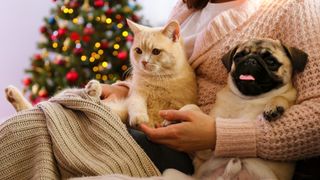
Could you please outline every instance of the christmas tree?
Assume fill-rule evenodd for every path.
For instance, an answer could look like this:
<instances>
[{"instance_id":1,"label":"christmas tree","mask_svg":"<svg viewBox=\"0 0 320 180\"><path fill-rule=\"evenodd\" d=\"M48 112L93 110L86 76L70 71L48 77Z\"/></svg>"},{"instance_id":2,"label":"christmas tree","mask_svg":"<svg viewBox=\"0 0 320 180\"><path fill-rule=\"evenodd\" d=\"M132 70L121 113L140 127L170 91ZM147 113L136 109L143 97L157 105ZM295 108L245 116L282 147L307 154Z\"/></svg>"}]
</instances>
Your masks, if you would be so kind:
<instances>
[{"instance_id":1,"label":"christmas tree","mask_svg":"<svg viewBox=\"0 0 320 180\"><path fill-rule=\"evenodd\" d=\"M132 35L126 23L126 19L130 19L136 22L140 22L140 18L135 14L141 8L135 1L131 0L57 0L53 2L57 5L51 11L51 15L45 18L45 23L40 29L41 35L41 39L38 44L39 52L31 58L31 67L25 70L29 74L23 81L25 87L25 91L30 95L30 99L34 104L53 95L60 90L69 87L83 87L90 79L96 79L104 83L111 83L124 78L124 74L129 67L128 52L133 39Z\"/></svg>"}]
</instances>

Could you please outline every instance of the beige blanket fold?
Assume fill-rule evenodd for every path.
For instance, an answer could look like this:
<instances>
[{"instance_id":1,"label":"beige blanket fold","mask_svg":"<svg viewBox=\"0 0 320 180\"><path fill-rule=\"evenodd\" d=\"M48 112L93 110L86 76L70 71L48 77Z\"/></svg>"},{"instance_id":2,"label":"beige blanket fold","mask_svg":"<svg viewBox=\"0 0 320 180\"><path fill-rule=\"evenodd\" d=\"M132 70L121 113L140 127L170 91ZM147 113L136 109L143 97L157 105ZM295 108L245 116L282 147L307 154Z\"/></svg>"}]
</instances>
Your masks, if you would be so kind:
<instances>
[{"instance_id":1,"label":"beige blanket fold","mask_svg":"<svg viewBox=\"0 0 320 180\"><path fill-rule=\"evenodd\" d=\"M116 115L111 112L109 108L105 107L100 101L89 96L82 90L66 90L48 101L41 103L32 109L20 112L9 119L0 126L0 179L62 179L73 177L92 176L110 174L122 174L135 177L147 177L160 175L159 171L144 152L128 133L125 126Z\"/></svg>"}]
</instances>

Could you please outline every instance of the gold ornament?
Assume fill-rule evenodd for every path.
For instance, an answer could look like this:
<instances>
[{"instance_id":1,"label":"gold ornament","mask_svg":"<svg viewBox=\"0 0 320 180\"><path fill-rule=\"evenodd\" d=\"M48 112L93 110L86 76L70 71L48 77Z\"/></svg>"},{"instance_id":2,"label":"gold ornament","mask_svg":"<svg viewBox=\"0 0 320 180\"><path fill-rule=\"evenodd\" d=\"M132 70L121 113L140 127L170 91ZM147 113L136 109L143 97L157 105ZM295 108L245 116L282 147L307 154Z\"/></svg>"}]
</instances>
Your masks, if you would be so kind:
<instances>
[{"instance_id":1,"label":"gold ornament","mask_svg":"<svg viewBox=\"0 0 320 180\"><path fill-rule=\"evenodd\" d=\"M81 8L82 10L87 12L91 9L90 8L89 0L84 0L83 6Z\"/></svg>"},{"instance_id":2,"label":"gold ornament","mask_svg":"<svg viewBox=\"0 0 320 180\"><path fill-rule=\"evenodd\" d=\"M31 92L32 90L32 94L37 94L39 89L39 85L38 84L34 84L32 87Z\"/></svg>"}]
</instances>

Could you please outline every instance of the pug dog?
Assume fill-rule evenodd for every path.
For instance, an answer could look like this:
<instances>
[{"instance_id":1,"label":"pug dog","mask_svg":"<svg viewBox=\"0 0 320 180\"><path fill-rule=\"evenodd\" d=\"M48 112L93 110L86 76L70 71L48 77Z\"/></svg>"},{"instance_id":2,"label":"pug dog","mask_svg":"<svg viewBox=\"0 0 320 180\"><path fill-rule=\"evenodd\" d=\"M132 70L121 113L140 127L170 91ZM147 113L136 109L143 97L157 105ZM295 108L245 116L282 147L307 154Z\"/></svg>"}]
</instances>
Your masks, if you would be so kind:
<instances>
[{"instance_id":1,"label":"pug dog","mask_svg":"<svg viewBox=\"0 0 320 180\"><path fill-rule=\"evenodd\" d=\"M303 71L308 59L308 55L304 52L296 48L283 45L280 41L269 39L253 39L238 45L229 51L222 59L223 64L228 72L228 79L227 86L218 92L215 104L210 114L214 118L229 118L243 120L250 120L254 121L258 118L265 121L275 121L295 102L297 93L292 83L292 74ZM256 158L220 158L214 157L212 151L201 151L196 153L194 161L196 170L195 175L196 179L277 179L282 180L291 179L294 171L294 163L269 161Z\"/></svg>"}]
</instances>

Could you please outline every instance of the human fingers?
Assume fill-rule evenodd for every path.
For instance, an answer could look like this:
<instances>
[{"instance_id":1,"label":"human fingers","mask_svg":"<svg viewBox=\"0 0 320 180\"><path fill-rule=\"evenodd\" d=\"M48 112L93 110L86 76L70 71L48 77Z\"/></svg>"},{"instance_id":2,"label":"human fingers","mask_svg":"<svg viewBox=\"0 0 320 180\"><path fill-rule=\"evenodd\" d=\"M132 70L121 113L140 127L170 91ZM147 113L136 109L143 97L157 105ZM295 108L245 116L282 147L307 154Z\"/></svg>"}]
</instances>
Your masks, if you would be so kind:
<instances>
[{"instance_id":1,"label":"human fingers","mask_svg":"<svg viewBox=\"0 0 320 180\"><path fill-rule=\"evenodd\" d=\"M101 98L102 99L106 99L111 93L111 85L107 84L101 84L102 91L100 99Z\"/></svg>"},{"instance_id":2,"label":"human fingers","mask_svg":"<svg viewBox=\"0 0 320 180\"><path fill-rule=\"evenodd\" d=\"M183 121L192 121L191 114L193 112L189 111L185 111L173 110L161 110L160 112L159 110L159 115L163 118L169 121L176 121L174 120Z\"/></svg>"},{"instance_id":3,"label":"human fingers","mask_svg":"<svg viewBox=\"0 0 320 180\"><path fill-rule=\"evenodd\" d=\"M168 139L174 138L176 134L175 134L174 130L170 127L166 127L152 128L148 126L145 124L140 124L140 130L144 132L151 140Z\"/></svg>"}]
</instances>

